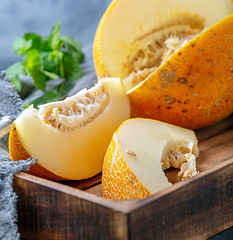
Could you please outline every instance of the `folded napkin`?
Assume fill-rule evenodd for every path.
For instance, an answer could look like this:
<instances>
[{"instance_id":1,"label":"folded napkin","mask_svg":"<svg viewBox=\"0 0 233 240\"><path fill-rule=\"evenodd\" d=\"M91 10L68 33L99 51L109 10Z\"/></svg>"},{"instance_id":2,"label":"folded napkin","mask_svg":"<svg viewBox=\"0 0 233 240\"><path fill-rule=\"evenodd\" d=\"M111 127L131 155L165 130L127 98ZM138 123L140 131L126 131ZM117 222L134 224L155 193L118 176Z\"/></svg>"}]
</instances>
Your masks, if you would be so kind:
<instances>
[{"instance_id":1,"label":"folded napkin","mask_svg":"<svg viewBox=\"0 0 233 240\"><path fill-rule=\"evenodd\" d=\"M21 238L18 232L17 221L17 213L16 209L17 197L13 190L12 183L14 175L19 172L24 171L28 171L31 165L35 163L35 160L31 159L24 161L23 160L15 162L11 161L9 156L8 147L8 136L4 136L0 141L0 240L16 240ZM21 112L20 108L22 101L19 97L15 92L12 85L6 80L3 73L0 77L0 118L4 116L10 116L17 117ZM85 59L81 66L83 70L83 77L79 79L75 82L75 86L69 94L69 96L74 94L83 88L89 88L93 86L97 81L96 75L94 69L93 59L92 54L92 45L87 45L83 50L85 55ZM40 95L40 92L36 91L29 98Z\"/></svg>"}]
</instances>

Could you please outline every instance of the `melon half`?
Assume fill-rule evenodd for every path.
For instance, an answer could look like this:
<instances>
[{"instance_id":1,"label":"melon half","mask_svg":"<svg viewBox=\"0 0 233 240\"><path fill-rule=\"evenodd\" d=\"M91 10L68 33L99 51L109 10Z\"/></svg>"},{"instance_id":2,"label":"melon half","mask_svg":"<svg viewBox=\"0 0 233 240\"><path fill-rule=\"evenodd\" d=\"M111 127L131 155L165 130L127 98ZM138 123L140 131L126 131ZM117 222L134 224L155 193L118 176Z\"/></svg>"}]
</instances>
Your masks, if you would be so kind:
<instances>
[{"instance_id":1,"label":"melon half","mask_svg":"<svg viewBox=\"0 0 233 240\"><path fill-rule=\"evenodd\" d=\"M143 0L115 0L109 6L102 18L97 29L94 41L94 59L96 71L98 77L120 77L127 91L139 83L158 68L164 62L178 49L185 44L191 39L199 34L205 29L213 25L227 16L233 13L233 2L230 0Z\"/></svg>"},{"instance_id":2,"label":"melon half","mask_svg":"<svg viewBox=\"0 0 233 240\"><path fill-rule=\"evenodd\" d=\"M128 98L121 83L120 79L114 78L112 79L102 79L93 88L86 90L85 88L75 95L62 101L45 104L40 106L38 111L32 106L22 112L20 116L16 119L9 138L9 148L12 161L13 160L25 159L25 157L32 156L39 160L31 173L40 176L50 179L75 179L73 180L85 179L95 175L102 171L102 165L105 153L114 132L122 122L130 117L130 110Z\"/></svg>"}]
</instances>

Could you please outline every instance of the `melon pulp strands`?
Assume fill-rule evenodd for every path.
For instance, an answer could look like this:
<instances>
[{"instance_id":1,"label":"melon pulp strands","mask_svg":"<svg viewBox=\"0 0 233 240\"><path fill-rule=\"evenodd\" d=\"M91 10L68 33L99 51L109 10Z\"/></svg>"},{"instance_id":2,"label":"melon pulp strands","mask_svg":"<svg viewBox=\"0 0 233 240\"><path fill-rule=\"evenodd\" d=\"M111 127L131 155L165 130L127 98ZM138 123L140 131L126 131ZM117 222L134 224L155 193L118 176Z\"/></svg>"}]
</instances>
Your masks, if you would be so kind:
<instances>
[{"instance_id":1,"label":"melon pulp strands","mask_svg":"<svg viewBox=\"0 0 233 240\"><path fill-rule=\"evenodd\" d=\"M195 26L195 20L200 19L204 28L209 27L216 23L225 17L233 13L233 4L231 0L195 0L165 0L161 1L157 0L116 0L111 3L102 18L97 29L94 44L94 58L97 75L100 77L108 76L115 77L122 77L125 73L125 67L123 63L128 54L131 55L138 51L132 43L144 38L144 36L149 36L158 31L158 35L164 34L160 29L172 28L167 36L176 34L176 26L180 27L182 24L187 26L191 24ZM133 9L134 13L132 17L129 13ZM173 25L176 20L178 24L173 26ZM167 37L166 33L164 36Z\"/></svg>"},{"instance_id":2,"label":"melon pulp strands","mask_svg":"<svg viewBox=\"0 0 233 240\"><path fill-rule=\"evenodd\" d=\"M90 91L103 87L106 92L108 103L100 102L99 105L100 110L103 104L105 105L102 112L93 112L93 119L91 119L91 105L95 103L94 99L88 106L83 106L84 102L77 101L78 108L83 107L82 115L81 119L79 112L76 116L66 116L60 113L64 119L64 124L69 124L69 117L73 118L72 119L71 129L59 130L56 125L53 126L43 121L50 118L46 116L43 120L39 113L51 108L51 112L61 121L61 116L57 116L57 109L63 109L64 101L69 105L69 101L73 103L77 97L80 100L87 90L83 90L72 97L60 102L46 104L41 106L39 112L31 106L27 109L16 119L15 124L20 141L23 146L29 154L38 159L38 163L45 168L59 176L69 179L86 179L102 171L102 164L105 152L114 132L122 122L130 117L130 109L128 99L120 80L116 78L114 79L104 79L99 81ZM77 127L74 127L75 120ZM86 113L87 118L84 117ZM83 124L86 120L88 122Z\"/></svg>"},{"instance_id":3,"label":"melon pulp strands","mask_svg":"<svg viewBox=\"0 0 233 240\"><path fill-rule=\"evenodd\" d=\"M141 195L139 189L141 185L145 187L150 195L171 186L163 170L164 159L172 151L180 151L176 149L184 148L190 152L182 155L188 154L187 161L191 155L195 160L199 153L197 143L197 139L193 131L155 120L145 119L131 119L124 122L115 133L112 140L114 143L115 149L110 144L109 148L112 148L112 153L107 152L104 163L103 170L103 179L102 183L103 195L112 199L118 199L136 197L143 198L146 196ZM128 175L128 183L120 181L118 175L122 175L124 171ZM190 176L197 174L196 167L196 162L192 162L190 167L193 168L193 172ZM121 191L125 191L124 194L128 192L128 195L122 195ZM111 163L109 163L109 159L111 159Z\"/></svg>"},{"instance_id":4,"label":"melon pulp strands","mask_svg":"<svg viewBox=\"0 0 233 240\"><path fill-rule=\"evenodd\" d=\"M158 69L142 82L128 92L131 108L131 113L133 117L143 117L156 119L192 129L198 129L209 125L221 120L233 112L233 97L232 93L233 89L232 78L232 44L233 22L232 24L233 15L230 15L203 32L176 52L162 65Z\"/></svg>"}]
</instances>

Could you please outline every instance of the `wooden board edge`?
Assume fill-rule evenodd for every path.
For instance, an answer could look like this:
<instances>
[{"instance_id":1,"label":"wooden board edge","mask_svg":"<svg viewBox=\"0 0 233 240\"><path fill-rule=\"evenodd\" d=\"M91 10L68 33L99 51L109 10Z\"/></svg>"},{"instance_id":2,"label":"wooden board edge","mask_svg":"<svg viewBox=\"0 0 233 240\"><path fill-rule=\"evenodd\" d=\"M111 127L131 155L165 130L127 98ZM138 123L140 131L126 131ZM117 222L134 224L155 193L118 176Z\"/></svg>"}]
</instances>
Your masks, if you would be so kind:
<instances>
[{"instance_id":1,"label":"wooden board edge","mask_svg":"<svg viewBox=\"0 0 233 240\"><path fill-rule=\"evenodd\" d=\"M167 189L143 201L131 212L129 217L130 239L141 239L137 236L143 236L147 239L161 238L166 239L201 239L206 239L232 226L233 226L233 157L225 162L196 176L184 182L174 184L174 188Z\"/></svg>"},{"instance_id":2,"label":"wooden board edge","mask_svg":"<svg viewBox=\"0 0 233 240\"><path fill-rule=\"evenodd\" d=\"M112 239L121 240L128 240L128 216L125 214L100 204L98 204L88 199L79 198L64 191L59 191L56 189L50 188L44 184L39 185L34 181L26 181L22 178L16 177L13 183L14 189L18 196L18 223L20 235L24 239L38 239L47 240L54 239L58 240L67 239L103 239L107 236Z\"/></svg>"},{"instance_id":3,"label":"wooden board edge","mask_svg":"<svg viewBox=\"0 0 233 240\"><path fill-rule=\"evenodd\" d=\"M24 181L29 183L34 183L48 188L54 191L58 191L75 197L84 200L89 201L96 204L101 205L107 208L127 214L130 212L133 205L140 200L136 199L124 200L117 200L113 201L86 191L74 188L75 187L68 186L61 183L48 180L26 173L22 172L21 172L17 174L16 174L14 179L14 183L17 187L17 185L22 185Z\"/></svg>"},{"instance_id":4,"label":"wooden board edge","mask_svg":"<svg viewBox=\"0 0 233 240\"><path fill-rule=\"evenodd\" d=\"M207 177L214 174L218 171L222 169L230 167L232 164L233 166L233 158L231 157L230 157L223 162L217 165L216 166L201 172L195 176L192 177L188 179L178 182L174 183L172 186L165 189L145 199L144 199L137 201L131 209L131 211L133 211L146 205L158 200L163 197L174 192L179 191L182 187L182 189L187 187L188 186L196 183L197 182L201 182Z\"/></svg>"}]
</instances>

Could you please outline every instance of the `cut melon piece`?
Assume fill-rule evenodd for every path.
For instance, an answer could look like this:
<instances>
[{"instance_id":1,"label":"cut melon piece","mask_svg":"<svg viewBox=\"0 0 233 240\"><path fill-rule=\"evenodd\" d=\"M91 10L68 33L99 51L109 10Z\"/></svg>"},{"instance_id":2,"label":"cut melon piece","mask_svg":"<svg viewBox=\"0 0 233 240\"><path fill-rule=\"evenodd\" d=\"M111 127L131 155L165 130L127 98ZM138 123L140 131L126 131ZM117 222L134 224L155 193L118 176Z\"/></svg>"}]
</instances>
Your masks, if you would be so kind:
<instances>
[{"instance_id":1,"label":"cut melon piece","mask_svg":"<svg viewBox=\"0 0 233 240\"><path fill-rule=\"evenodd\" d=\"M62 101L45 104L40 106L38 111L32 106L25 110L15 121L14 127L11 132L9 140L9 147L12 160L20 160L25 152L15 143L18 139L23 148L31 156L37 159L40 170L38 175L50 179L85 179L95 175L102 171L102 165L105 153L114 132L122 122L130 117L130 109L128 99L120 80L116 78L114 79L102 79L92 88L88 90L84 89L75 95ZM43 174L44 170L48 171L47 176Z\"/></svg>"},{"instance_id":2,"label":"cut melon piece","mask_svg":"<svg viewBox=\"0 0 233 240\"><path fill-rule=\"evenodd\" d=\"M178 175L181 179L186 179L197 174L196 163L196 158L199 154L197 139L193 131L173 125L158 121L149 119L130 119L123 123L114 134L105 156L103 167L102 180L102 192L104 197L112 199L145 198L166 188L172 185L168 180L163 170L173 167L181 169Z\"/></svg>"},{"instance_id":3,"label":"cut melon piece","mask_svg":"<svg viewBox=\"0 0 233 240\"><path fill-rule=\"evenodd\" d=\"M97 74L100 78L108 76L121 78L127 91L143 80L154 71L179 48L201 32L206 28L213 25L233 12L233 2L229 0L168 0L115 0L110 5L103 16L99 24L94 41L94 61Z\"/></svg>"}]
</instances>

